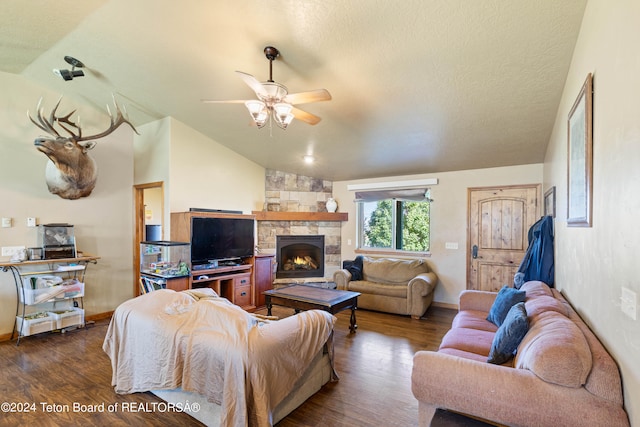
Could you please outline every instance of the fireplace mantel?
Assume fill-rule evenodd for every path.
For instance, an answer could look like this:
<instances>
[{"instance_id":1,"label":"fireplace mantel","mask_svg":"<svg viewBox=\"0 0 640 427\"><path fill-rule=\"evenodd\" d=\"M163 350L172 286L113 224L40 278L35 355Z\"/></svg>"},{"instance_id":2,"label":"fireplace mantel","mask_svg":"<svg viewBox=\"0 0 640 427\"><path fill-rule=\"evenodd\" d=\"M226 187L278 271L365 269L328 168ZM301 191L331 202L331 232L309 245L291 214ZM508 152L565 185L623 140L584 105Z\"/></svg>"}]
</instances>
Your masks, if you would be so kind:
<instances>
[{"instance_id":1,"label":"fireplace mantel","mask_svg":"<svg viewBox=\"0 0 640 427\"><path fill-rule=\"evenodd\" d=\"M348 221L348 213L313 212L288 212L266 211L252 211L252 214L255 215L257 221Z\"/></svg>"}]
</instances>

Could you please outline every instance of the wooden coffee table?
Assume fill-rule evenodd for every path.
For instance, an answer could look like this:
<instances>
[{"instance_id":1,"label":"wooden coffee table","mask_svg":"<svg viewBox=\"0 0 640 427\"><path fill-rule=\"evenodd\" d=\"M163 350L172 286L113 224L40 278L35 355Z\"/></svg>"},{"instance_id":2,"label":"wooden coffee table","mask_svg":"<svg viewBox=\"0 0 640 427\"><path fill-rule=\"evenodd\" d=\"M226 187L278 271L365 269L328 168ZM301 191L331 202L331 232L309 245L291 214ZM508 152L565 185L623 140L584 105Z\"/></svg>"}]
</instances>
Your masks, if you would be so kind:
<instances>
[{"instance_id":1,"label":"wooden coffee table","mask_svg":"<svg viewBox=\"0 0 640 427\"><path fill-rule=\"evenodd\" d=\"M357 299L360 293L356 292L322 288L295 284L289 286L263 292L265 299L268 315L271 315L272 305L278 305L293 308L298 312L302 310L319 309L334 314L349 308L351 309L350 326L351 333L355 333L357 328L356 319Z\"/></svg>"}]
</instances>

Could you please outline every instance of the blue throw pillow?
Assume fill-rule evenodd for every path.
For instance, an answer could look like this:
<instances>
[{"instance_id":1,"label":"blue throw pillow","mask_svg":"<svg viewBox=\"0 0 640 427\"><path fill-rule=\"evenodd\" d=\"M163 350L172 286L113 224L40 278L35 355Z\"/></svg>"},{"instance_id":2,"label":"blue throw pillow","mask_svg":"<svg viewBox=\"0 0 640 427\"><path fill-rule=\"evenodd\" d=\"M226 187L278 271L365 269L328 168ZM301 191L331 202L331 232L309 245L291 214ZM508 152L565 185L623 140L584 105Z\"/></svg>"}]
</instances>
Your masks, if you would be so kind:
<instances>
[{"instance_id":1,"label":"blue throw pillow","mask_svg":"<svg viewBox=\"0 0 640 427\"><path fill-rule=\"evenodd\" d=\"M514 355L520 343L528 331L529 327L527 315L524 302L521 302L511 307L504 321L496 333L494 337L487 362L495 364L502 364L510 360Z\"/></svg>"},{"instance_id":2,"label":"blue throw pillow","mask_svg":"<svg viewBox=\"0 0 640 427\"><path fill-rule=\"evenodd\" d=\"M363 260L362 256L358 256L352 261L343 261L343 268L349 271L352 275L351 280L356 281L363 280L363 276L362 272L363 266Z\"/></svg>"},{"instance_id":3,"label":"blue throw pillow","mask_svg":"<svg viewBox=\"0 0 640 427\"><path fill-rule=\"evenodd\" d=\"M498 293L488 315L487 320L499 327L501 326L511 307L520 302L524 302L526 298L526 292L511 288L505 285Z\"/></svg>"}]
</instances>

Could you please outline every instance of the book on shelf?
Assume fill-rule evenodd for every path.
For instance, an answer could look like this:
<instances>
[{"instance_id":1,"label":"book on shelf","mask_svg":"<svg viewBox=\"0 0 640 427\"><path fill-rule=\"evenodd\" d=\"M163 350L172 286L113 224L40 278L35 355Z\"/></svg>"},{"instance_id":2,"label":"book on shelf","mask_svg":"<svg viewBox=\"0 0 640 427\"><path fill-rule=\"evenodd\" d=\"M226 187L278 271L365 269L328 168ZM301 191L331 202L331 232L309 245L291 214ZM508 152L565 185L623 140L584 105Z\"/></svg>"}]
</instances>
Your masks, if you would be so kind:
<instances>
[{"instance_id":1,"label":"book on shelf","mask_svg":"<svg viewBox=\"0 0 640 427\"><path fill-rule=\"evenodd\" d=\"M151 279L151 278L142 276L144 277L140 277L140 281L141 293L146 293L154 291L160 289L166 289L166 284L164 281Z\"/></svg>"}]
</instances>

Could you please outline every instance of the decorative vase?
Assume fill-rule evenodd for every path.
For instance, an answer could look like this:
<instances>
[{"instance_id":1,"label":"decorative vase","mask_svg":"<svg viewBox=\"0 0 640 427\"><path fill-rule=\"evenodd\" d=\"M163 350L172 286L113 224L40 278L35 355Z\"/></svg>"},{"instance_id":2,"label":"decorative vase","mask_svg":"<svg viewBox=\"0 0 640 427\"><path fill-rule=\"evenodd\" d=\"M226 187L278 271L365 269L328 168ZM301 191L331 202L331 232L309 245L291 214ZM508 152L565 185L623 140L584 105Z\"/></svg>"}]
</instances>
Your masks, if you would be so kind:
<instances>
[{"instance_id":1,"label":"decorative vase","mask_svg":"<svg viewBox=\"0 0 640 427\"><path fill-rule=\"evenodd\" d=\"M328 198L326 202L326 207L328 212L332 212L330 213L336 212L337 206L337 205L336 201L332 198Z\"/></svg>"}]
</instances>

